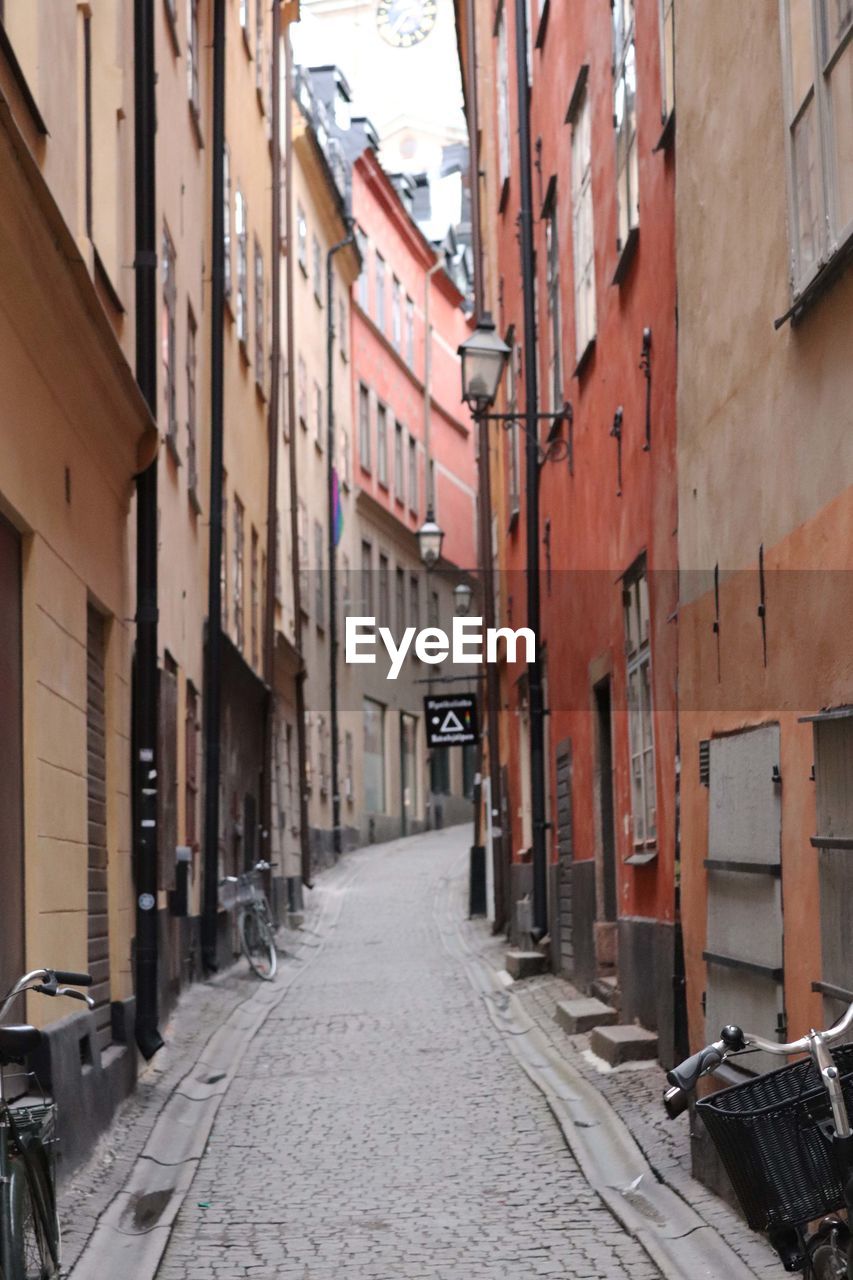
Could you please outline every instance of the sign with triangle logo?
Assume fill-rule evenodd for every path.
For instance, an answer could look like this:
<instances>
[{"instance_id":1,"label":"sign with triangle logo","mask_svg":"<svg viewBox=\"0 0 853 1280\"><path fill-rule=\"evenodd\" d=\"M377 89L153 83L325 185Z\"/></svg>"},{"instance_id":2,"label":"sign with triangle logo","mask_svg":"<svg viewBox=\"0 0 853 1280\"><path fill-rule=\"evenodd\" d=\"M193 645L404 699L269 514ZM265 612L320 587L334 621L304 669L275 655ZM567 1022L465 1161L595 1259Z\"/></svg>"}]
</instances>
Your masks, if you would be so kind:
<instances>
[{"instance_id":1,"label":"sign with triangle logo","mask_svg":"<svg viewBox=\"0 0 853 1280\"><path fill-rule=\"evenodd\" d=\"M473 694L430 695L424 698L427 744L430 749L441 747L474 745L478 739L477 701Z\"/></svg>"}]
</instances>

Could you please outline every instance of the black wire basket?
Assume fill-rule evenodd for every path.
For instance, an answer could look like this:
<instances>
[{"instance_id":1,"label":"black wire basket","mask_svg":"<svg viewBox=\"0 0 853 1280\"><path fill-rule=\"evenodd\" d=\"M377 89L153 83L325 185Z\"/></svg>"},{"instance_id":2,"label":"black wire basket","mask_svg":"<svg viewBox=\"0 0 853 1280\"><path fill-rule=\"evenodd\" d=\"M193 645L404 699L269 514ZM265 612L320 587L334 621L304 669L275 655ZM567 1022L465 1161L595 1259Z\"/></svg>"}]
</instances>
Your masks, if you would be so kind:
<instances>
[{"instance_id":1,"label":"black wire basket","mask_svg":"<svg viewBox=\"0 0 853 1280\"><path fill-rule=\"evenodd\" d=\"M831 1105L817 1069L809 1058L697 1101L697 1109L729 1175L748 1222L751 1228L762 1232L780 1226L798 1226L844 1206L843 1174L836 1166L832 1141ZM839 1047L831 1052L841 1075L845 1102L853 1118L853 1045Z\"/></svg>"}]
</instances>

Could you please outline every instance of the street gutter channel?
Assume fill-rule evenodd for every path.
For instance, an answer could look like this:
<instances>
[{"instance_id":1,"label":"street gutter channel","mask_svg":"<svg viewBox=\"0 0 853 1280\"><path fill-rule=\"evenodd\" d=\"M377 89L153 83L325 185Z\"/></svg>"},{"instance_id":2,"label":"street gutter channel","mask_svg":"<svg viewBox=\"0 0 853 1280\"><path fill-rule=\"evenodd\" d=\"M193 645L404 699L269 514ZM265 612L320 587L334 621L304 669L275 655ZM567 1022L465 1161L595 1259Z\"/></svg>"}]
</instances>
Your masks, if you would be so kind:
<instances>
[{"instance_id":1,"label":"street gutter channel","mask_svg":"<svg viewBox=\"0 0 853 1280\"><path fill-rule=\"evenodd\" d=\"M444 879L436 894L433 913L447 953L462 963L473 988L480 994L493 1025L505 1038L509 1049L532 1082L540 1090L585 1178L623 1228L636 1240L666 1280L755 1280L755 1275L732 1248L674 1190L660 1182L635 1139L601 1094L557 1053L494 968L474 952L462 933L464 913L462 877Z\"/></svg>"},{"instance_id":2,"label":"street gutter channel","mask_svg":"<svg viewBox=\"0 0 853 1280\"><path fill-rule=\"evenodd\" d=\"M75 1280L104 1280L105 1276L131 1275L134 1280L154 1280L170 1238L172 1228L189 1190L206 1146L222 1100L238 1072L249 1045L266 1021L317 958L340 918L349 888L359 873L358 863L327 894L312 930L323 939L299 967L279 969L279 977L272 983L259 982L251 997L237 1005L207 1040L198 1059L179 1082L156 1119L144 1147L124 1185L99 1219L80 1257L67 1274Z\"/></svg>"}]
</instances>

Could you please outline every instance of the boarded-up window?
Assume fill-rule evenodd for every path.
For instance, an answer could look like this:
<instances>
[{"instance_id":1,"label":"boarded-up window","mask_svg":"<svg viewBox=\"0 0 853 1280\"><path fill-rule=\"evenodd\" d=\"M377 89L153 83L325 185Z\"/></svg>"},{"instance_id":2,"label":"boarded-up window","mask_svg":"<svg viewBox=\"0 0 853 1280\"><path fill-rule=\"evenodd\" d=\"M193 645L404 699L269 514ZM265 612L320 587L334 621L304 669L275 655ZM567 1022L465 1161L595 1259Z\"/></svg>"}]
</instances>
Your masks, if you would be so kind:
<instances>
[{"instance_id":1,"label":"boarded-up window","mask_svg":"<svg viewBox=\"0 0 853 1280\"><path fill-rule=\"evenodd\" d=\"M781 883L781 796L779 784L780 732L778 725L770 725L711 740L708 850L707 986L706 1030L709 1041L717 1039L722 1026L732 1023L774 1039L784 1018L782 888ZM762 1070L778 1065L768 1058L764 1064L759 1056L749 1059L749 1069Z\"/></svg>"},{"instance_id":2,"label":"boarded-up window","mask_svg":"<svg viewBox=\"0 0 853 1280\"><path fill-rule=\"evenodd\" d=\"M175 889L175 852L177 844L177 791L178 787L177 768L177 672L173 662L167 658L167 664L159 673L159 731L158 754L158 887L169 890Z\"/></svg>"}]
</instances>

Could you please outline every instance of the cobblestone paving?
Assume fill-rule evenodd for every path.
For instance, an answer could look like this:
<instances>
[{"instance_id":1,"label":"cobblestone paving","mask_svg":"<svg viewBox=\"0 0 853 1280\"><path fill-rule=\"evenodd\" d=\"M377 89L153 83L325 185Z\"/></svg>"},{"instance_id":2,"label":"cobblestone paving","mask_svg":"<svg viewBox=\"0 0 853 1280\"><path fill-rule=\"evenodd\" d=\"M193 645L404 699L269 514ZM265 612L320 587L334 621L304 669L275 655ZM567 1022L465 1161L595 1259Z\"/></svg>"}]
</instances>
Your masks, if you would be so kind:
<instances>
[{"instance_id":1,"label":"cobblestone paving","mask_svg":"<svg viewBox=\"0 0 853 1280\"><path fill-rule=\"evenodd\" d=\"M780 1274L779 1258L763 1237L750 1230L733 1209L691 1176L690 1124L686 1115L674 1122L667 1119L660 1100L666 1087L664 1071L659 1065L628 1066L611 1071L599 1069L589 1057L589 1035L568 1036L554 1020L556 1003L578 997L578 992L568 981L551 974L514 983L512 991L555 1049L602 1094L616 1113L628 1124L633 1135L658 1177L681 1195L762 1280L772 1280ZM464 924L465 941L497 970L503 967L506 945L502 939L493 937L487 924L479 920Z\"/></svg>"},{"instance_id":2,"label":"cobblestone paving","mask_svg":"<svg viewBox=\"0 0 853 1280\"><path fill-rule=\"evenodd\" d=\"M247 1275L272 1280L521 1280L530 1277L570 1277L574 1280L654 1280L658 1273L592 1192L572 1159L541 1096L515 1063L458 963L444 951L432 907L444 877L458 874L468 833L457 829L352 855L357 871L337 927L310 968L251 1044L236 1080L221 1106L209 1144L158 1271L159 1280L234 1280Z\"/></svg>"}]
</instances>

